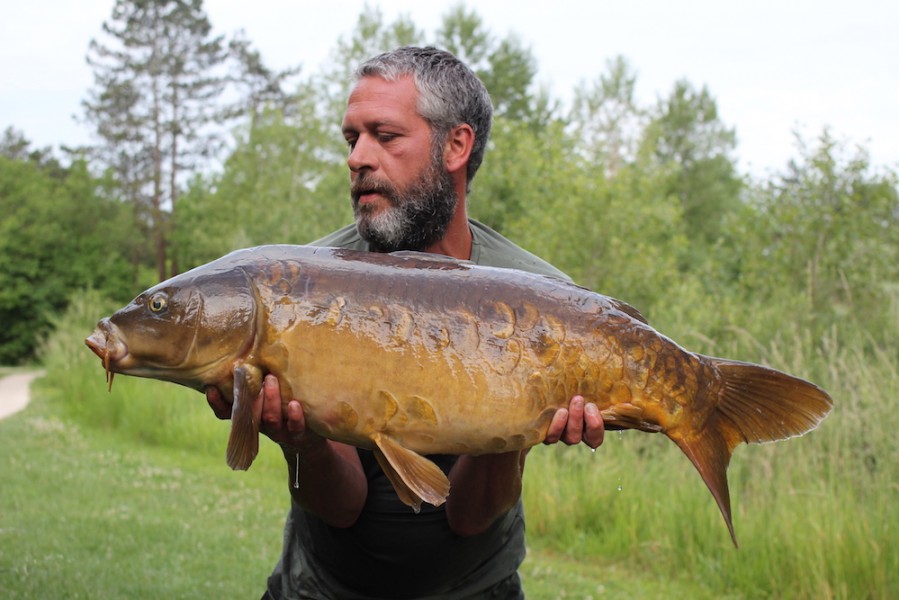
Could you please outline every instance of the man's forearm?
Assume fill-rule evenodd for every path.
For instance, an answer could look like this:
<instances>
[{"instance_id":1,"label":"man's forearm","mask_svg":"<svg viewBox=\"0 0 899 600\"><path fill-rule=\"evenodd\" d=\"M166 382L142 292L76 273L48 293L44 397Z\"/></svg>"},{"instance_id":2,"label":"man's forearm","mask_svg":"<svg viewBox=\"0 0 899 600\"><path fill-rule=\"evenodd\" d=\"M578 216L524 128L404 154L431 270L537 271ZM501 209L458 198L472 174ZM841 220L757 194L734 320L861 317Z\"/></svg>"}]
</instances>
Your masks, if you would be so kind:
<instances>
[{"instance_id":1,"label":"man's forearm","mask_svg":"<svg viewBox=\"0 0 899 600\"><path fill-rule=\"evenodd\" d=\"M323 439L316 443L297 448L282 444L281 448L288 465L288 481L291 495L302 507L334 527L348 527L355 523L364 505L367 493L367 482L355 448Z\"/></svg>"},{"instance_id":2,"label":"man's forearm","mask_svg":"<svg viewBox=\"0 0 899 600\"><path fill-rule=\"evenodd\" d=\"M447 519L451 530L458 535L467 536L483 532L500 516L512 508L520 497L522 486L522 474L526 450L506 453L475 456L467 455L460 456L450 473L451 488L446 507Z\"/></svg>"}]
</instances>

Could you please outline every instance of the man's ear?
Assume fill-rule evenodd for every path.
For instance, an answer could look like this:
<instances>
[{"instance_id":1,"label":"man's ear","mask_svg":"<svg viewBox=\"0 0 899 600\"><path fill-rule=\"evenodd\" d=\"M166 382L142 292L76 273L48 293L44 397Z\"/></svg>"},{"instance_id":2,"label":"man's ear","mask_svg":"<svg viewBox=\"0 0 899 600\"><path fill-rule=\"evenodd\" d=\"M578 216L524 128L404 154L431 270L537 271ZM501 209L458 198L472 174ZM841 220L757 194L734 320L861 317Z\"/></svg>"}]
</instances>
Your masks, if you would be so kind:
<instances>
[{"instance_id":1,"label":"man's ear","mask_svg":"<svg viewBox=\"0 0 899 600\"><path fill-rule=\"evenodd\" d=\"M461 124L452 128L449 133L445 143L444 156L447 172L454 173L461 169L466 169L474 143L475 135L471 126L467 124Z\"/></svg>"}]
</instances>

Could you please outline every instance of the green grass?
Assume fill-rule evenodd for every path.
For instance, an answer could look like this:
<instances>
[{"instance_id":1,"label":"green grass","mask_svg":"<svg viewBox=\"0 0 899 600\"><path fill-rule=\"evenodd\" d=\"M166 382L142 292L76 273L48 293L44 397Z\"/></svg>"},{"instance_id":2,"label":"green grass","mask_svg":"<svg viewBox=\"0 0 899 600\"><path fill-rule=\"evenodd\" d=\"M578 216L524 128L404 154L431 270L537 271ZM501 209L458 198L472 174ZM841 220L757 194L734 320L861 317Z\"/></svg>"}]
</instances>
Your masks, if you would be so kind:
<instances>
[{"instance_id":1,"label":"green grass","mask_svg":"<svg viewBox=\"0 0 899 600\"><path fill-rule=\"evenodd\" d=\"M154 446L83 426L60 414L58 406L44 396L20 413L0 423L0 479L4 483L0 501L0 588L6 598L255 598L262 594L265 579L278 557L285 510L284 478L274 478L264 471L234 474L221 462L187 451Z\"/></svg>"},{"instance_id":2,"label":"green grass","mask_svg":"<svg viewBox=\"0 0 899 600\"><path fill-rule=\"evenodd\" d=\"M758 356L745 356L815 380L833 394L836 408L821 428L801 438L769 445L738 447L729 472L735 527L741 548L734 549L713 499L687 459L667 438L635 432L609 433L602 449L538 447L529 455L525 483L529 555L521 570L529 599L582 598L872 598L899 598L899 446L893 439L899 420L894 404L899 392L896 348L878 348L863 336L845 338L836 330L818 341L788 329L774 341L757 344ZM280 551L281 529L288 502L282 459L269 442L249 473L232 473L223 463L228 426L214 419L201 394L158 382L119 377L108 393L100 364L81 344L90 320L105 310L88 301L48 343L45 355L46 378L37 384L38 401L0 425L0 588L18 598L257 598ZM731 355L728 348L711 348L716 354Z\"/></svg>"}]
</instances>

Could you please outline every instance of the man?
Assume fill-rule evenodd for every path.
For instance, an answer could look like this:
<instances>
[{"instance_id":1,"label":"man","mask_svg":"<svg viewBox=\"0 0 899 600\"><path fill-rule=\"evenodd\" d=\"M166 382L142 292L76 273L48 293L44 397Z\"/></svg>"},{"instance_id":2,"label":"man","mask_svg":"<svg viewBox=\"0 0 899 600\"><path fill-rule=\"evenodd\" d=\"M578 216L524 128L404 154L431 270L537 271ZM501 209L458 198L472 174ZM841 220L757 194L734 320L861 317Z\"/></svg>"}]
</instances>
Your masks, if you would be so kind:
<instances>
[{"instance_id":1,"label":"man","mask_svg":"<svg viewBox=\"0 0 899 600\"><path fill-rule=\"evenodd\" d=\"M282 415L278 381L269 376L257 401L263 432L282 447L288 464L292 509L286 525L283 555L271 576L265 598L363 599L384 598L523 598L517 570L525 555L523 512L520 497L526 451L476 456L431 456L449 476L452 490L443 508L424 505L418 515L401 503L371 453L322 438L305 429L301 400L292 400ZM359 68L341 127L347 142L355 223L314 243L320 245L384 252L407 250L431 252L493 266L510 267L564 277L561 272L484 226L467 218L466 195L485 152L493 111L487 91L477 77L452 54L431 48L402 48L371 59ZM567 409L560 409L549 427L546 442L584 443L594 448L602 443L604 428L597 407L575 396ZM215 389L206 394L215 413L225 419L231 412Z\"/></svg>"}]
</instances>

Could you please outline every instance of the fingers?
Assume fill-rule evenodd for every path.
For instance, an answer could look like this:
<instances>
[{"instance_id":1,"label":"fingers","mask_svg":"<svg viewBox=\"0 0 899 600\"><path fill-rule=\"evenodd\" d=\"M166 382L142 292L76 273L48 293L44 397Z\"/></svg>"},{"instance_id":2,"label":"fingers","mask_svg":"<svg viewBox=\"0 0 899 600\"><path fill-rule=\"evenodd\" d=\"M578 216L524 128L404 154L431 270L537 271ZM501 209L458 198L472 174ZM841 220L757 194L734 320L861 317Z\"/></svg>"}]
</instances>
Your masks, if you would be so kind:
<instances>
[{"instance_id":1,"label":"fingers","mask_svg":"<svg viewBox=\"0 0 899 600\"><path fill-rule=\"evenodd\" d=\"M592 403L585 404L583 442L593 449L597 448L604 442L604 423L599 409L596 404Z\"/></svg>"},{"instance_id":2,"label":"fingers","mask_svg":"<svg viewBox=\"0 0 899 600\"><path fill-rule=\"evenodd\" d=\"M561 437L561 441L567 445L575 445L581 442L583 433L584 413L584 398L580 396L574 396L571 400L569 406L569 417L564 431Z\"/></svg>"},{"instance_id":3,"label":"fingers","mask_svg":"<svg viewBox=\"0 0 899 600\"><path fill-rule=\"evenodd\" d=\"M269 374L264 378L262 389L256 401L259 402L260 430L274 441L283 444L294 446L301 444L305 441L306 435L305 419L301 403L295 399L291 399L284 408L279 381L274 375Z\"/></svg>"},{"instance_id":4,"label":"fingers","mask_svg":"<svg viewBox=\"0 0 899 600\"><path fill-rule=\"evenodd\" d=\"M207 386L205 390L207 401L217 418L224 420L230 419L232 407L222 396L220 391L215 386Z\"/></svg>"},{"instance_id":5,"label":"fingers","mask_svg":"<svg viewBox=\"0 0 899 600\"><path fill-rule=\"evenodd\" d=\"M544 441L545 444L553 444L559 442L568 422L569 411L565 408L560 408L554 415L546 434Z\"/></svg>"},{"instance_id":6,"label":"fingers","mask_svg":"<svg viewBox=\"0 0 899 600\"><path fill-rule=\"evenodd\" d=\"M294 440L305 433L305 420L303 411L299 401L295 400L291 400L288 404L286 409L287 417L287 428Z\"/></svg>"},{"instance_id":7,"label":"fingers","mask_svg":"<svg viewBox=\"0 0 899 600\"><path fill-rule=\"evenodd\" d=\"M261 430L274 432L278 432L282 427L282 404L280 390L280 385L277 377L270 374L264 377L262 389L256 400L258 407L261 426Z\"/></svg>"},{"instance_id":8,"label":"fingers","mask_svg":"<svg viewBox=\"0 0 899 600\"><path fill-rule=\"evenodd\" d=\"M567 445L575 445L582 442L594 449L603 443L604 435L604 424L598 407L593 403L585 403L583 396L574 396L571 400L568 409L562 408L555 412L543 443L550 444L561 441Z\"/></svg>"}]
</instances>

